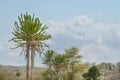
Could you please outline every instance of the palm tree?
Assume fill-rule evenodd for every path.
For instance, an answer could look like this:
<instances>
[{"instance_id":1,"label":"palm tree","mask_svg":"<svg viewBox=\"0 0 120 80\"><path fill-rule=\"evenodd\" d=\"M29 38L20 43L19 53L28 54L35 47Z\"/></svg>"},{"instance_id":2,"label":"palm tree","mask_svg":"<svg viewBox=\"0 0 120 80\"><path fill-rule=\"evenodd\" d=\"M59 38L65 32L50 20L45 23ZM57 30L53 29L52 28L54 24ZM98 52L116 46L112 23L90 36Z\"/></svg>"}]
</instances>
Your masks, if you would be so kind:
<instances>
[{"instance_id":1,"label":"palm tree","mask_svg":"<svg viewBox=\"0 0 120 80\"><path fill-rule=\"evenodd\" d=\"M67 66L67 61L64 54L60 54L56 55L53 61L53 63L56 73L56 78L59 80L63 80L62 76L63 77L62 73L65 71L65 70Z\"/></svg>"},{"instance_id":2,"label":"palm tree","mask_svg":"<svg viewBox=\"0 0 120 80\"><path fill-rule=\"evenodd\" d=\"M38 18L36 19L34 19L33 22L34 22L32 26L31 24L31 26L33 30L31 32L31 80L35 79L33 77L34 69L33 71L34 67L34 61L35 51L41 54L43 52L44 48L44 47L48 47L48 45L43 41L45 41L51 38L51 35L49 35L46 33L46 29L49 28L45 25L42 25L42 24ZM32 18L31 21L30 23L32 23Z\"/></svg>"},{"instance_id":3,"label":"palm tree","mask_svg":"<svg viewBox=\"0 0 120 80\"><path fill-rule=\"evenodd\" d=\"M30 35L28 31L29 26L27 24L28 17L26 15L28 14L24 15L24 18L22 14L20 15L22 16L18 16L19 23L16 21L14 25L15 26L14 31L15 32L12 32L14 36L10 41L12 41L16 43L16 47L14 49L18 48L22 48L22 51L20 55L23 53L25 54L26 64L26 80L30 80L30 68L29 70L30 62L29 64L30 60L29 57L30 59L30 37L29 39Z\"/></svg>"},{"instance_id":4,"label":"palm tree","mask_svg":"<svg viewBox=\"0 0 120 80\"><path fill-rule=\"evenodd\" d=\"M51 35L48 35L45 30L49 27L46 27L46 25L42 25L42 24L39 19L40 18L35 18L34 15L34 13L32 17L27 13L23 15L22 13L21 16L18 16L18 21L19 19L18 23L16 20L14 27L15 26L13 34L15 36L9 41L12 41L16 43L16 47L14 48L22 48L22 53L25 53L26 63L26 80L31 80L35 79L33 77L34 69L33 71L34 67L34 61L35 51L39 52L41 54L44 48L42 47L48 47L48 45L43 41L50 39L51 37ZM31 78L30 75L30 53L31 51Z\"/></svg>"},{"instance_id":5,"label":"palm tree","mask_svg":"<svg viewBox=\"0 0 120 80\"><path fill-rule=\"evenodd\" d=\"M53 75L52 71L53 65L53 61L55 57L55 53L56 54L53 50L49 50L45 53L47 54L44 54L43 60L43 64L46 64L48 66L49 74L50 75L49 80L53 80Z\"/></svg>"},{"instance_id":6,"label":"palm tree","mask_svg":"<svg viewBox=\"0 0 120 80\"><path fill-rule=\"evenodd\" d=\"M79 49L75 47L72 47L72 48L65 50L65 55L68 61L67 65L68 63L68 71L67 69L68 73L68 76L69 80L74 80L75 73L80 70L77 69L77 68L80 63L80 60L82 56L79 54Z\"/></svg>"}]
</instances>

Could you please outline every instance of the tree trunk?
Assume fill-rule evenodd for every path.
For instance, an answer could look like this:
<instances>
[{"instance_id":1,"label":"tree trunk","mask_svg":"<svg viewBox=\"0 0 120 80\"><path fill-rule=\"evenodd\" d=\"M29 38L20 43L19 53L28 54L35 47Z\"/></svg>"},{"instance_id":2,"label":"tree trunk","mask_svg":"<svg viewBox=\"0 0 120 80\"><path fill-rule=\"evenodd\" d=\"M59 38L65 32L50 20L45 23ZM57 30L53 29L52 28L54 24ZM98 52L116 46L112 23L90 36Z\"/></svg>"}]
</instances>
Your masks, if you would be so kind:
<instances>
[{"instance_id":1,"label":"tree trunk","mask_svg":"<svg viewBox=\"0 0 120 80\"><path fill-rule=\"evenodd\" d=\"M53 80L52 69L52 65L50 61L50 67L49 65L50 69L50 80Z\"/></svg>"},{"instance_id":2,"label":"tree trunk","mask_svg":"<svg viewBox=\"0 0 120 80\"><path fill-rule=\"evenodd\" d=\"M30 62L29 57L30 57L29 52L30 47L28 43L27 45L26 54L26 80L30 80L30 72L29 65L30 67L29 60Z\"/></svg>"},{"instance_id":3,"label":"tree trunk","mask_svg":"<svg viewBox=\"0 0 120 80\"><path fill-rule=\"evenodd\" d=\"M32 44L31 49L31 80L34 80L34 58L35 52L35 48L34 44Z\"/></svg>"},{"instance_id":4,"label":"tree trunk","mask_svg":"<svg viewBox=\"0 0 120 80\"><path fill-rule=\"evenodd\" d=\"M61 68L59 73L60 75L59 76L59 80L62 80L62 71Z\"/></svg>"}]
</instances>

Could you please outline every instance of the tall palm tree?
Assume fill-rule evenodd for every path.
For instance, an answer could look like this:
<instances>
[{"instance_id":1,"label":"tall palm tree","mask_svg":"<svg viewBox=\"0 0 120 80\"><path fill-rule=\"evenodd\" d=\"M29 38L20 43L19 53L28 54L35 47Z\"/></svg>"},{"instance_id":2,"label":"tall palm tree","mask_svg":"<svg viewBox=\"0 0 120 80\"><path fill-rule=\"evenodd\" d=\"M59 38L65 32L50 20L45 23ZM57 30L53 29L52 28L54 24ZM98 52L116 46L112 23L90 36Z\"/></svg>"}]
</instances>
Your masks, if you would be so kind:
<instances>
[{"instance_id":1,"label":"tall palm tree","mask_svg":"<svg viewBox=\"0 0 120 80\"><path fill-rule=\"evenodd\" d=\"M19 19L18 23L16 20L14 27L15 26L13 34L15 36L10 40L13 41L16 43L16 47L14 48L20 48L21 46L22 50L22 53L25 53L26 57L25 55L26 61L26 78L27 80L31 80L35 79L33 77L34 69L33 71L34 67L34 60L35 52L39 52L41 54L44 48L44 47L48 47L48 45L43 41L50 39L51 37L51 35L49 35L46 33L46 29L49 28L45 25L42 25L42 24L39 19L40 18L35 18L34 15L34 13L32 17L27 13L23 15L22 13L21 16L18 16L18 21ZM30 53L31 51L31 78L30 75Z\"/></svg>"},{"instance_id":2,"label":"tall palm tree","mask_svg":"<svg viewBox=\"0 0 120 80\"><path fill-rule=\"evenodd\" d=\"M33 68L34 70L34 61L35 51L41 54L43 52L44 48L44 47L48 47L48 45L44 42L52 37L51 36L50 34L49 36L46 32L47 27L48 28L46 25L42 25L42 24L39 19L37 19L33 21L34 23L35 21L35 25L33 22L33 25L30 26L33 26L33 31L31 33L32 37L31 35L31 80L35 79L32 77L34 72ZM32 20L31 22L32 23Z\"/></svg>"}]
</instances>

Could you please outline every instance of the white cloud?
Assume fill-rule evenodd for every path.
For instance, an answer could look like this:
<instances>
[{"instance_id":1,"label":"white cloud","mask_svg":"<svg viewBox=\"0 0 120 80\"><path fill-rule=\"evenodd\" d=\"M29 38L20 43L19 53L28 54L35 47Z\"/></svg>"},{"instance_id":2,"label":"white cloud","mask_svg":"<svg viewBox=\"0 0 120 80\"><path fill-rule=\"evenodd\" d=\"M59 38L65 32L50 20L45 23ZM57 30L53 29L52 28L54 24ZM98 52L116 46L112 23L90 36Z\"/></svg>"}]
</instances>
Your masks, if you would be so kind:
<instances>
[{"instance_id":1,"label":"white cloud","mask_svg":"<svg viewBox=\"0 0 120 80\"><path fill-rule=\"evenodd\" d=\"M19 56L20 52L19 54L20 50L18 49L13 49L15 50L11 49L10 45L11 46L12 45L4 44L3 47L5 49L0 50L0 64L5 65L24 65L25 64L24 61L24 57L23 56L21 57Z\"/></svg>"},{"instance_id":2,"label":"white cloud","mask_svg":"<svg viewBox=\"0 0 120 80\"><path fill-rule=\"evenodd\" d=\"M64 24L64 23L57 22L49 21L48 20L47 26L49 26L48 31L50 34L56 35L56 33L59 34L65 33L66 32L66 28Z\"/></svg>"},{"instance_id":3,"label":"white cloud","mask_svg":"<svg viewBox=\"0 0 120 80\"><path fill-rule=\"evenodd\" d=\"M75 46L79 47L83 54L85 58L84 57L84 61L85 59L90 61L93 62L93 61L98 62L106 61L111 62L115 62L120 61L119 57L120 57L119 51L120 45L119 40L120 42L120 24L110 24L112 23L106 24L102 22L96 22L95 19L92 19L86 16L77 16L72 19L67 21L61 22L57 22L53 21L49 22L48 27L49 25L49 32L52 32L53 37L52 42L52 48L54 48L58 50L71 47L71 46ZM115 54L117 55L114 55ZM93 57L90 57L91 56Z\"/></svg>"},{"instance_id":4,"label":"white cloud","mask_svg":"<svg viewBox=\"0 0 120 80\"><path fill-rule=\"evenodd\" d=\"M92 24L92 19L90 19L86 16L82 15L78 16L76 16L76 17L72 19L74 20L71 20L71 24L78 25L79 26L80 25L84 26Z\"/></svg>"},{"instance_id":5,"label":"white cloud","mask_svg":"<svg viewBox=\"0 0 120 80\"><path fill-rule=\"evenodd\" d=\"M90 45L85 45L85 46L81 48L82 52L83 57L84 55L83 60L84 62L87 61L100 63L101 62L114 62L115 60L115 62L119 61L119 59L120 55L117 53L119 52L114 49L106 46L102 44L88 44Z\"/></svg>"},{"instance_id":6,"label":"white cloud","mask_svg":"<svg viewBox=\"0 0 120 80\"><path fill-rule=\"evenodd\" d=\"M47 26L49 27L48 32L49 33L52 35L52 39L46 42L51 45L49 47L57 52L64 52L62 51L73 46L75 46L79 48L83 57L83 61L96 62L98 63L103 62L115 62L120 61L120 40L120 24L110 24L112 23L106 24L102 22L96 22L96 20L94 19L92 19L87 16L77 16L69 20L62 22L57 22L52 20L48 21ZM8 45L4 45L8 43L4 43L0 45L0 64L17 65L21 64L24 65L25 65L25 63L24 56L20 57L19 58L19 54L21 50L11 50L10 48L14 46L13 42ZM35 63L38 65L40 62L37 57L36 61L39 61Z\"/></svg>"}]
</instances>

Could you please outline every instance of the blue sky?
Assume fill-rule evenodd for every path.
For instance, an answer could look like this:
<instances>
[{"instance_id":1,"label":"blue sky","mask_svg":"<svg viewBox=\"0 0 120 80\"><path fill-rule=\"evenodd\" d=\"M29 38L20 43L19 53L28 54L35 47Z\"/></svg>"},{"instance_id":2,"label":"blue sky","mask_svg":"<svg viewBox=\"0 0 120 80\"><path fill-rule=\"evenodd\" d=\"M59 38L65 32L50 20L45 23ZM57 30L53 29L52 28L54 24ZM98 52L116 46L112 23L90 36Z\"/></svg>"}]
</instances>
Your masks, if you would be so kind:
<instances>
[{"instance_id":1,"label":"blue sky","mask_svg":"<svg viewBox=\"0 0 120 80\"><path fill-rule=\"evenodd\" d=\"M20 50L11 50L10 47L14 46L14 44L7 41L11 38L12 38L12 34L11 32L13 31L14 23L17 19L17 16L21 13L25 13L27 12L31 14L35 13L36 16L40 18L41 21L49 26L48 33L52 34L53 38L47 42L50 44L51 49L55 50L57 52L63 52L64 50L74 46L78 47L80 49L80 53L83 57L82 61L85 62L89 61L90 62L94 62L98 63L105 62L110 62L115 63L119 61L120 61L120 49L119 51L120 45L120 11L119 9L120 5L120 0L58 0L33 0L35 1L22 0L16 1L18 0L1 0L0 3L0 34L1 38L0 43L0 64L7 65L25 65L25 61L23 56L19 56ZM36 64L37 66L41 65L41 62L37 55L36 57Z\"/></svg>"}]
</instances>

